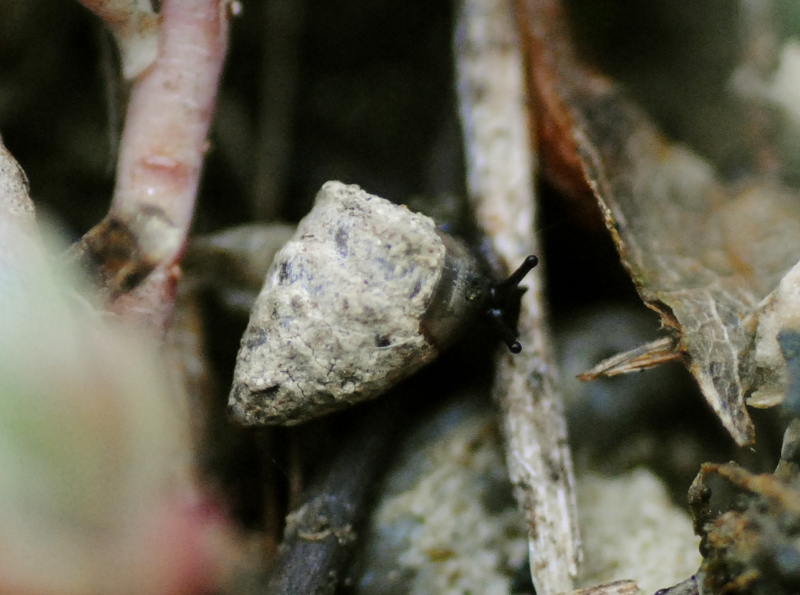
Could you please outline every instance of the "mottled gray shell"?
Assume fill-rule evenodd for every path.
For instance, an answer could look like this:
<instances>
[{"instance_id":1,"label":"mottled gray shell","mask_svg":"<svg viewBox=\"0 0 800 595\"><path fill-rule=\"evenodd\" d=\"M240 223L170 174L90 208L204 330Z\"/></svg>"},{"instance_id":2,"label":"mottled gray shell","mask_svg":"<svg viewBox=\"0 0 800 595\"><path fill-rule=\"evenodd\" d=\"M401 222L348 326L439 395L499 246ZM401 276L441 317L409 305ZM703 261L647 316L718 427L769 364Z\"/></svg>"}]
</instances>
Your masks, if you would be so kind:
<instances>
[{"instance_id":1,"label":"mottled gray shell","mask_svg":"<svg viewBox=\"0 0 800 595\"><path fill-rule=\"evenodd\" d=\"M378 395L435 358L441 348L454 337L470 313L483 298L488 287L474 260L460 243L438 232L432 219L365 192L357 186L328 181L317 195L313 209L300 223L293 238L279 251L255 304L238 354L229 406L230 415L243 425L294 424Z\"/></svg>"}]
</instances>

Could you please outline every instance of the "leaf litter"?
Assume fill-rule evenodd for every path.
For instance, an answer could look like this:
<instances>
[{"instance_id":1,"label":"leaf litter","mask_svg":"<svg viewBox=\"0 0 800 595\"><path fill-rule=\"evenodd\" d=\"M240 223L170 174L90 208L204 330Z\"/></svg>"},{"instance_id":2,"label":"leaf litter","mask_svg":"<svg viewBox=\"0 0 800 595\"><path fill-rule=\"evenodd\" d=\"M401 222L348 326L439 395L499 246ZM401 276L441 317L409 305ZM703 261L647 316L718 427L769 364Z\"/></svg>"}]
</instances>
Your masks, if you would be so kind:
<instances>
[{"instance_id":1,"label":"leaf litter","mask_svg":"<svg viewBox=\"0 0 800 595\"><path fill-rule=\"evenodd\" d=\"M517 10L529 57L529 75L537 111L544 172L561 189L582 200L593 194L624 265L645 304L661 316L662 326L673 340L674 357L683 359L715 413L739 446L754 443L754 427L745 406L746 397L763 389L773 397L754 401L774 405L783 391L783 358L757 359L758 340L775 342L775 336L758 335L760 305L800 257L800 203L795 193L770 178L754 177L728 184L708 162L689 149L664 137L641 108L628 99L618 85L581 65L571 46L560 3L556 0L518 0ZM674 359L664 354L663 343L657 343L656 359ZM655 363L645 357L640 369Z\"/></svg>"}]
</instances>

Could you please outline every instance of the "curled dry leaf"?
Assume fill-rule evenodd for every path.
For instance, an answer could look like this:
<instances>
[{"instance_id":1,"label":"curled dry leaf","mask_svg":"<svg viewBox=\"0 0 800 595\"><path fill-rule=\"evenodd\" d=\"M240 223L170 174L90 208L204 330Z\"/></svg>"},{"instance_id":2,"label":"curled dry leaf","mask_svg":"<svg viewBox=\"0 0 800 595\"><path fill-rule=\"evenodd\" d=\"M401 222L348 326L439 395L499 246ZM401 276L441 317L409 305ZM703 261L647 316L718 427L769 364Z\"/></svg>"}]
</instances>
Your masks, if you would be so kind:
<instances>
[{"instance_id":1,"label":"curled dry leaf","mask_svg":"<svg viewBox=\"0 0 800 595\"><path fill-rule=\"evenodd\" d=\"M520 24L529 49L530 75L545 141L551 147L543 151L545 170L571 182L582 193L588 185L594 195L623 263L646 304L661 315L663 326L675 337L677 347L706 398L729 432L741 446L754 440L754 427L745 408L745 396L758 388L762 374L757 368L752 351L756 322L746 319L800 256L800 210L798 201L787 190L758 181L735 188L724 185L710 165L686 148L666 141L646 115L611 82L581 67L570 45L560 3L556 0L518 0Z\"/></svg>"}]
</instances>

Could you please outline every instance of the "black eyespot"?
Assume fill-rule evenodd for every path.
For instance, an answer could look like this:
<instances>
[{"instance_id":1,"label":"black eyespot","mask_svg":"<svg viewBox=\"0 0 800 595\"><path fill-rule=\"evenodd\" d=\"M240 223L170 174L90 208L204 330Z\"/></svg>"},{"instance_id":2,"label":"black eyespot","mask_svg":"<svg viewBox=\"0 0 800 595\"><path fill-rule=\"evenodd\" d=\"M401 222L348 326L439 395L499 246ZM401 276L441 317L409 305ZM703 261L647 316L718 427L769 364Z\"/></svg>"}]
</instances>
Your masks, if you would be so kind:
<instances>
[{"instance_id":1,"label":"black eyespot","mask_svg":"<svg viewBox=\"0 0 800 595\"><path fill-rule=\"evenodd\" d=\"M538 263L538 258L534 255L529 255L518 268L505 280L493 285L490 289L485 316L494 328L500 338L507 346L511 353L516 354L521 353L522 347L517 340L518 334L516 323L519 313L520 301L527 288L518 286L524 278Z\"/></svg>"}]
</instances>

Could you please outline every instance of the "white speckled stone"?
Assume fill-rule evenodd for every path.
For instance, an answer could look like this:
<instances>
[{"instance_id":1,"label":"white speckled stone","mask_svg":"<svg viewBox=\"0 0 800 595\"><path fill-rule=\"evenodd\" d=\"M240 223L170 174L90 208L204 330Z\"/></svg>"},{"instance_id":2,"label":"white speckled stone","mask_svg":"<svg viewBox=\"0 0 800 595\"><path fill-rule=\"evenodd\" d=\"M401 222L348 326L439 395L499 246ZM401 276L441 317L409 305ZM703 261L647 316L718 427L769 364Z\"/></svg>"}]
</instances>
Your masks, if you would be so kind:
<instances>
[{"instance_id":1,"label":"white speckled stone","mask_svg":"<svg viewBox=\"0 0 800 595\"><path fill-rule=\"evenodd\" d=\"M439 351L429 336L425 337L421 323L430 305L445 264L447 248L432 219L362 191L358 186L329 181L323 186L310 213L300 223L294 236L278 253L255 304L237 358L229 410L235 420L246 425L298 423L355 402L372 398L432 360Z\"/></svg>"}]
</instances>

